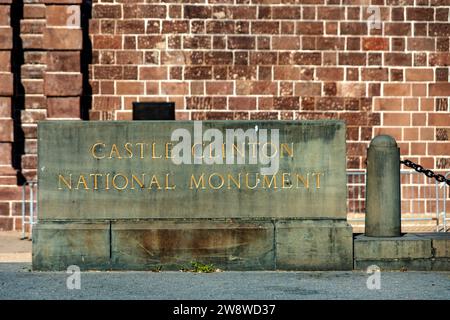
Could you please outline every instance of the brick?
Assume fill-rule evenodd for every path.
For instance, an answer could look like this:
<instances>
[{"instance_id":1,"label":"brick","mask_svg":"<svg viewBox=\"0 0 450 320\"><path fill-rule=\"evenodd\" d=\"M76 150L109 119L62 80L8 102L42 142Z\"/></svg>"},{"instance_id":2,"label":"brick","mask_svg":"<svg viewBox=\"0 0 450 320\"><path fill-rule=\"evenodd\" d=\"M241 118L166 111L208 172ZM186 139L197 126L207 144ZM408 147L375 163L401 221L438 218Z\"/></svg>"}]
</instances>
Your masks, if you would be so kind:
<instances>
[{"instance_id":1,"label":"brick","mask_svg":"<svg viewBox=\"0 0 450 320\"><path fill-rule=\"evenodd\" d=\"M317 16L319 20L344 20L345 18L345 8L337 7L318 7L318 11Z\"/></svg>"},{"instance_id":2,"label":"brick","mask_svg":"<svg viewBox=\"0 0 450 320\"><path fill-rule=\"evenodd\" d=\"M162 82L161 85L161 94L164 95L187 95L189 92L189 83L187 82L180 82L176 81L178 82Z\"/></svg>"},{"instance_id":3,"label":"brick","mask_svg":"<svg viewBox=\"0 0 450 320\"><path fill-rule=\"evenodd\" d=\"M356 65L361 66L366 65L366 54L364 53L356 53L350 52L352 53L339 53L339 64L342 65Z\"/></svg>"},{"instance_id":4,"label":"brick","mask_svg":"<svg viewBox=\"0 0 450 320\"><path fill-rule=\"evenodd\" d=\"M386 126L409 126L411 121L410 120L410 114L406 113L384 113L383 116L383 125Z\"/></svg>"},{"instance_id":5,"label":"brick","mask_svg":"<svg viewBox=\"0 0 450 320\"><path fill-rule=\"evenodd\" d=\"M124 64L131 64L135 65L142 64L143 62L143 53L139 51L130 51L126 50L128 51L117 51L116 54L116 63L121 65Z\"/></svg>"},{"instance_id":6,"label":"brick","mask_svg":"<svg viewBox=\"0 0 450 320\"><path fill-rule=\"evenodd\" d=\"M44 47L51 50L81 50L83 45L82 40L82 34L81 30L77 29L67 28L47 28L43 34Z\"/></svg>"},{"instance_id":7,"label":"brick","mask_svg":"<svg viewBox=\"0 0 450 320\"><path fill-rule=\"evenodd\" d=\"M386 68L364 68L362 69L361 70L361 76L363 81L387 81L389 76L388 73L388 69Z\"/></svg>"},{"instance_id":8,"label":"brick","mask_svg":"<svg viewBox=\"0 0 450 320\"><path fill-rule=\"evenodd\" d=\"M12 49L13 45L12 34L12 28L10 27L0 27L0 49Z\"/></svg>"},{"instance_id":9,"label":"brick","mask_svg":"<svg viewBox=\"0 0 450 320\"><path fill-rule=\"evenodd\" d=\"M23 124L35 124L39 121L45 120L46 116L46 110L21 110L21 120Z\"/></svg>"},{"instance_id":10,"label":"brick","mask_svg":"<svg viewBox=\"0 0 450 320\"><path fill-rule=\"evenodd\" d=\"M80 96L82 92L82 75L78 73L66 74L68 73L46 73L44 77L44 88L46 96Z\"/></svg>"},{"instance_id":11,"label":"brick","mask_svg":"<svg viewBox=\"0 0 450 320\"><path fill-rule=\"evenodd\" d=\"M124 20L117 20L116 23L116 33L119 34L144 34L145 32L145 21L143 20L131 20L128 19Z\"/></svg>"},{"instance_id":12,"label":"brick","mask_svg":"<svg viewBox=\"0 0 450 320\"><path fill-rule=\"evenodd\" d=\"M254 34L279 34L280 25L279 22L271 21L252 21L251 26L251 33Z\"/></svg>"},{"instance_id":13,"label":"brick","mask_svg":"<svg viewBox=\"0 0 450 320\"><path fill-rule=\"evenodd\" d=\"M429 56L429 62L430 66L450 66L450 53L430 53Z\"/></svg>"},{"instance_id":14,"label":"brick","mask_svg":"<svg viewBox=\"0 0 450 320\"><path fill-rule=\"evenodd\" d=\"M83 0L40 0L36 1L32 0L30 2L32 1L47 4L81 4Z\"/></svg>"},{"instance_id":15,"label":"brick","mask_svg":"<svg viewBox=\"0 0 450 320\"><path fill-rule=\"evenodd\" d=\"M94 96L93 99L93 109L96 110L109 111L113 110L120 109L121 105L120 97L116 96Z\"/></svg>"},{"instance_id":16,"label":"brick","mask_svg":"<svg viewBox=\"0 0 450 320\"><path fill-rule=\"evenodd\" d=\"M416 21L432 21L434 18L434 9L432 8L414 8L408 7L410 8L406 8L406 18L407 20Z\"/></svg>"},{"instance_id":17,"label":"brick","mask_svg":"<svg viewBox=\"0 0 450 320\"><path fill-rule=\"evenodd\" d=\"M13 218L5 217L0 217L0 231L9 231L13 230L14 226L13 222L14 222Z\"/></svg>"},{"instance_id":18,"label":"brick","mask_svg":"<svg viewBox=\"0 0 450 320\"><path fill-rule=\"evenodd\" d=\"M79 23L77 24L80 20L80 14L81 10L74 10L72 6L66 5L47 5L46 8L46 20L47 26L57 26L76 27L80 27Z\"/></svg>"},{"instance_id":19,"label":"brick","mask_svg":"<svg viewBox=\"0 0 450 320\"><path fill-rule=\"evenodd\" d=\"M108 35L94 35L93 38L93 48L96 49L121 49L122 47L122 37L120 36Z\"/></svg>"},{"instance_id":20,"label":"brick","mask_svg":"<svg viewBox=\"0 0 450 320\"><path fill-rule=\"evenodd\" d=\"M255 110L256 108L256 98L244 97L230 97L229 100L229 109L232 110Z\"/></svg>"},{"instance_id":21,"label":"brick","mask_svg":"<svg viewBox=\"0 0 450 320\"><path fill-rule=\"evenodd\" d=\"M184 17L188 19L206 19L211 17L212 13L211 7L207 6L199 6L188 5L184 6Z\"/></svg>"},{"instance_id":22,"label":"brick","mask_svg":"<svg viewBox=\"0 0 450 320\"><path fill-rule=\"evenodd\" d=\"M0 26L9 26L10 24L10 6L4 6L0 5Z\"/></svg>"},{"instance_id":23,"label":"brick","mask_svg":"<svg viewBox=\"0 0 450 320\"><path fill-rule=\"evenodd\" d=\"M411 25L410 23L386 23L384 24L385 28L385 35L392 36L412 36Z\"/></svg>"},{"instance_id":24,"label":"brick","mask_svg":"<svg viewBox=\"0 0 450 320\"><path fill-rule=\"evenodd\" d=\"M11 98L9 97L0 97L0 118L10 118L11 116Z\"/></svg>"},{"instance_id":25,"label":"brick","mask_svg":"<svg viewBox=\"0 0 450 320\"><path fill-rule=\"evenodd\" d=\"M379 98L381 99L376 99L374 105L374 110L387 111L401 111L402 109L402 99L400 98Z\"/></svg>"},{"instance_id":26,"label":"brick","mask_svg":"<svg viewBox=\"0 0 450 320\"><path fill-rule=\"evenodd\" d=\"M272 37L272 49L275 50L296 50L300 49L300 37L290 36L276 36Z\"/></svg>"},{"instance_id":27,"label":"brick","mask_svg":"<svg viewBox=\"0 0 450 320\"><path fill-rule=\"evenodd\" d=\"M139 79L142 80L167 80L168 78L168 71L167 67L140 67L139 72Z\"/></svg>"},{"instance_id":28,"label":"brick","mask_svg":"<svg viewBox=\"0 0 450 320\"><path fill-rule=\"evenodd\" d=\"M300 106L300 102L299 97L274 97L273 100L273 108L276 110L299 110Z\"/></svg>"},{"instance_id":29,"label":"brick","mask_svg":"<svg viewBox=\"0 0 450 320\"><path fill-rule=\"evenodd\" d=\"M428 116L428 125L433 126L450 126L450 114L446 113L429 113Z\"/></svg>"},{"instance_id":30,"label":"brick","mask_svg":"<svg viewBox=\"0 0 450 320\"><path fill-rule=\"evenodd\" d=\"M143 95L144 93L144 82L130 81L117 81L116 84L116 94L119 95Z\"/></svg>"},{"instance_id":31,"label":"brick","mask_svg":"<svg viewBox=\"0 0 450 320\"><path fill-rule=\"evenodd\" d=\"M9 216L10 214L10 204L7 202L1 202L0 205L0 216Z\"/></svg>"},{"instance_id":32,"label":"brick","mask_svg":"<svg viewBox=\"0 0 450 320\"><path fill-rule=\"evenodd\" d=\"M296 33L302 35L320 35L324 34L324 30L323 23L321 22L297 22L297 26Z\"/></svg>"},{"instance_id":33,"label":"brick","mask_svg":"<svg viewBox=\"0 0 450 320\"><path fill-rule=\"evenodd\" d=\"M80 72L80 52L74 51L70 52L58 51L49 51L47 54L47 71L71 72Z\"/></svg>"},{"instance_id":34,"label":"brick","mask_svg":"<svg viewBox=\"0 0 450 320\"><path fill-rule=\"evenodd\" d=\"M61 98L49 97L47 100L47 104L48 118L71 118L80 119L80 97L72 97L68 98L68 97Z\"/></svg>"},{"instance_id":35,"label":"brick","mask_svg":"<svg viewBox=\"0 0 450 320\"><path fill-rule=\"evenodd\" d=\"M385 38L375 37L371 37L373 38L363 38L362 40L363 48L364 50L373 51L384 51L389 50L389 39Z\"/></svg>"},{"instance_id":36,"label":"brick","mask_svg":"<svg viewBox=\"0 0 450 320\"><path fill-rule=\"evenodd\" d=\"M184 71L184 75L185 79L190 80L207 80L212 79L212 68L207 66L196 66L194 67L186 66Z\"/></svg>"},{"instance_id":37,"label":"brick","mask_svg":"<svg viewBox=\"0 0 450 320\"><path fill-rule=\"evenodd\" d=\"M45 18L46 10L46 6L42 4L35 4L33 5L29 4L23 7L23 17L26 19L40 19Z\"/></svg>"},{"instance_id":38,"label":"brick","mask_svg":"<svg viewBox=\"0 0 450 320\"><path fill-rule=\"evenodd\" d=\"M234 87L233 82L229 81L207 81L205 85L207 95L229 95L233 94L233 89ZM230 102L231 104L231 99Z\"/></svg>"},{"instance_id":39,"label":"brick","mask_svg":"<svg viewBox=\"0 0 450 320\"><path fill-rule=\"evenodd\" d=\"M385 53L384 57L384 62L386 66L412 66L412 56L411 54L399 53Z\"/></svg>"},{"instance_id":40,"label":"brick","mask_svg":"<svg viewBox=\"0 0 450 320\"><path fill-rule=\"evenodd\" d=\"M410 96L411 94L411 85L409 84L400 84L384 83L383 86L383 92L385 96Z\"/></svg>"},{"instance_id":41,"label":"brick","mask_svg":"<svg viewBox=\"0 0 450 320\"><path fill-rule=\"evenodd\" d=\"M138 40L137 45L138 45L138 49L165 49L166 47L166 43L165 36L161 36L159 35L157 36L138 36Z\"/></svg>"},{"instance_id":42,"label":"brick","mask_svg":"<svg viewBox=\"0 0 450 320\"><path fill-rule=\"evenodd\" d=\"M344 78L344 69L342 68L317 68L316 73L316 75L317 79L321 80L332 81L342 81Z\"/></svg>"},{"instance_id":43,"label":"brick","mask_svg":"<svg viewBox=\"0 0 450 320\"><path fill-rule=\"evenodd\" d=\"M348 82L346 83L337 83L337 96L344 97L361 97L365 96L365 84Z\"/></svg>"},{"instance_id":44,"label":"brick","mask_svg":"<svg viewBox=\"0 0 450 320\"><path fill-rule=\"evenodd\" d=\"M298 82L296 83L295 84L295 91L294 91L296 96L320 96L321 94L321 83L303 82Z\"/></svg>"},{"instance_id":45,"label":"brick","mask_svg":"<svg viewBox=\"0 0 450 320\"><path fill-rule=\"evenodd\" d=\"M366 35L368 32L367 27L367 23L355 22L341 22L340 25L341 34L344 35Z\"/></svg>"},{"instance_id":46,"label":"brick","mask_svg":"<svg viewBox=\"0 0 450 320\"><path fill-rule=\"evenodd\" d=\"M236 81L236 94L241 95L277 95L277 87L276 83L269 81Z\"/></svg>"},{"instance_id":47,"label":"brick","mask_svg":"<svg viewBox=\"0 0 450 320\"><path fill-rule=\"evenodd\" d=\"M434 143L429 142L427 145L428 156L429 155L441 155L448 156L450 153L450 145L448 142Z\"/></svg>"},{"instance_id":48,"label":"brick","mask_svg":"<svg viewBox=\"0 0 450 320\"><path fill-rule=\"evenodd\" d=\"M106 18L112 19L117 18L121 19L122 15L121 5L100 4L96 4L93 8L93 18L104 19L108 19Z\"/></svg>"},{"instance_id":49,"label":"brick","mask_svg":"<svg viewBox=\"0 0 450 320\"><path fill-rule=\"evenodd\" d=\"M450 96L450 83L432 83L434 84L429 84L429 95L432 96Z\"/></svg>"},{"instance_id":50,"label":"brick","mask_svg":"<svg viewBox=\"0 0 450 320\"><path fill-rule=\"evenodd\" d=\"M11 165L12 153L12 143L8 142L0 142L0 166L6 165L9 166ZM3 200L5 199L1 199L1 195L0 194L0 199ZM1 171L1 167L0 169ZM1 186L0 188L1 190Z\"/></svg>"},{"instance_id":51,"label":"brick","mask_svg":"<svg viewBox=\"0 0 450 320\"><path fill-rule=\"evenodd\" d=\"M13 94L13 74L11 73L0 73L0 96L12 96Z\"/></svg>"},{"instance_id":52,"label":"brick","mask_svg":"<svg viewBox=\"0 0 450 320\"><path fill-rule=\"evenodd\" d=\"M316 49L319 50L344 50L345 44L344 39L335 37L317 37L316 40Z\"/></svg>"},{"instance_id":53,"label":"brick","mask_svg":"<svg viewBox=\"0 0 450 320\"><path fill-rule=\"evenodd\" d=\"M13 121L10 119L0 119L0 142L10 142L14 141L14 136L13 134L14 130L13 125Z\"/></svg>"},{"instance_id":54,"label":"brick","mask_svg":"<svg viewBox=\"0 0 450 320\"><path fill-rule=\"evenodd\" d=\"M189 25L188 21L179 20L176 20L172 21L163 21L162 28L162 33L167 34L188 33L189 31Z\"/></svg>"},{"instance_id":55,"label":"brick","mask_svg":"<svg viewBox=\"0 0 450 320\"><path fill-rule=\"evenodd\" d=\"M300 67L292 66L275 66L274 69L274 80L300 80L300 75L301 69Z\"/></svg>"},{"instance_id":56,"label":"brick","mask_svg":"<svg viewBox=\"0 0 450 320\"><path fill-rule=\"evenodd\" d=\"M435 49L435 39L431 38L419 37L421 38L407 38L407 47L408 51L434 51Z\"/></svg>"},{"instance_id":57,"label":"brick","mask_svg":"<svg viewBox=\"0 0 450 320\"><path fill-rule=\"evenodd\" d=\"M228 38L228 48L231 49L255 49L255 37L239 36L231 36L229 37Z\"/></svg>"},{"instance_id":58,"label":"brick","mask_svg":"<svg viewBox=\"0 0 450 320\"><path fill-rule=\"evenodd\" d=\"M449 37L450 35L450 24L448 23L430 23L429 26L429 36Z\"/></svg>"},{"instance_id":59,"label":"brick","mask_svg":"<svg viewBox=\"0 0 450 320\"><path fill-rule=\"evenodd\" d=\"M406 81L433 81L434 77L434 70L432 69L423 69L409 68L405 70Z\"/></svg>"}]
</instances>

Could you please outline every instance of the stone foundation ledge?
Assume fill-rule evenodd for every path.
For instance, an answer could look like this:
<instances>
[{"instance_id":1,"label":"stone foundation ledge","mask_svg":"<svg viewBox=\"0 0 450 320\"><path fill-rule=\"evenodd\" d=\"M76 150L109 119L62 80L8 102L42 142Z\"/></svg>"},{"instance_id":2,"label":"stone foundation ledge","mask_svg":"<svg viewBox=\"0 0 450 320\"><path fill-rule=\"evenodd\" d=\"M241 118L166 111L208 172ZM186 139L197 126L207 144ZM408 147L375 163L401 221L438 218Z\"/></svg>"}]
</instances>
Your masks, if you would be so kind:
<instances>
[{"instance_id":1,"label":"stone foundation ledge","mask_svg":"<svg viewBox=\"0 0 450 320\"><path fill-rule=\"evenodd\" d=\"M386 238L378 237L367 237L363 235L359 235L354 238L354 269L359 270L366 270L369 266L374 265L378 266L381 270L392 271L450 271L450 233L409 233L399 237Z\"/></svg>"},{"instance_id":2,"label":"stone foundation ledge","mask_svg":"<svg viewBox=\"0 0 450 320\"><path fill-rule=\"evenodd\" d=\"M345 220L320 219L312 220L267 219L247 220L243 219L209 220L168 219L160 220L81 222L62 223L41 221L34 229L33 238L33 270L66 270L69 265L77 265L83 270L150 270L162 268L162 270L178 270L194 261L206 264L212 263L217 267L224 270L351 270L353 262L352 239L352 230Z\"/></svg>"}]
</instances>

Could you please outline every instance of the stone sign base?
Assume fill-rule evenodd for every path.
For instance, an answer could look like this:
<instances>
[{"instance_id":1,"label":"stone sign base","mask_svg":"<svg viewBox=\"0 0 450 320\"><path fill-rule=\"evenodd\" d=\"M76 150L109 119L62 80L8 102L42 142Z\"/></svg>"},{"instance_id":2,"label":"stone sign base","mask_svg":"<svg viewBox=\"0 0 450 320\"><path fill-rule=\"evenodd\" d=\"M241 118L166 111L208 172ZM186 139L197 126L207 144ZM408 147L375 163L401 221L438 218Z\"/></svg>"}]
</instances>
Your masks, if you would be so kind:
<instances>
[{"instance_id":1,"label":"stone sign base","mask_svg":"<svg viewBox=\"0 0 450 320\"><path fill-rule=\"evenodd\" d=\"M378 266L382 270L400 270L404 271L408 270L421 271L450 271L450 235L447 233L423 233L421 234L405 234L399 237L368 237L364 235L359 235L354 238L354 266L356 270L366 270L369 266L374 265Z\"/></svg>"},{"instance_id":2,"label":"stone sign base","mask_svg":"<svg viewBox=\"0 0 450 320\"><path fill-rule=\"evenodd\" d=\"M66 270L69 265L77 265L83 270L149 270L162 268L162 270L178 270L190 266L193 261L207 264L211 263L224 270L353 270L352 229L345 220L315 219L184 219L161 220L154 219L150 220L122 221L118 220L93 223L76 223L46 222L36 225L33 236L33 270Z\"/></svg>"}]
</instances>

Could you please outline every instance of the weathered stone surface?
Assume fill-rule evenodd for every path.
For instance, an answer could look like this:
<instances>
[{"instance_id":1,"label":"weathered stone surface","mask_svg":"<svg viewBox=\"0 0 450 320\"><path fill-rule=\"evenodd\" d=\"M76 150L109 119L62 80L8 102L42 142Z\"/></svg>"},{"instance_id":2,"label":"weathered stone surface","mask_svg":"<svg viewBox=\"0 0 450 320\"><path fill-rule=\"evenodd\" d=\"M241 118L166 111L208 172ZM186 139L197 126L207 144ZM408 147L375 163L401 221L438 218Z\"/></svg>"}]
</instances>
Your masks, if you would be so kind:
<instances>
[{"instance_id":1,"label":"weathered stone surface","mask_svg":"<svg viewBox=\"0 0 450 320\"><path fill-rule=\"evenodd\" d=\"M286 154L280 159L276 186L270 183L271 176L259 175L257 187L252 189L261 168L268 166L257 164L224 164L204 165L194 164L175 164L164 156L165 142L171 142L171 132L183 127L193 134L193 122L150 122L93 122L53 121L39 123L39 145L40 220L87 219L91 220L106 219L189 218L325 218L346 219L345 124L338 121L313 121L309 122L289 121L215 121L203 122L203 133L209 128L214 128L224 133L226 129L280 129L280 142L293 146L293 158ZM309 176L308 189L295 175ZM228 178L228 173L238 180L241 173L241 189ZM199 183L202 173L205 177L203 185L192 183L192 175ZM132 179L133 174L145 183L142 188ZM92 174L101 174L96 190ZM147 143L142 157L138 143ZM286 179L282 185L282 172L292 174ZM151 183L152 174L156 176L159 184ZM97 143L95 150L95 158L91 148ZM134 153L132 159L126 146ZM62 182L58 175L63 176L67 183ZM86 184L79 178L81 174L86 180ZM249 174L248 183L246 187L246 174ZM222 188L220 179L219 174L223 177ZM118 174L115 185L113 180ZM167 189L176 185L174 190ZM155 142L155 151L151 150ZM117 148L117 153L113 148L114 144ZM316 179L320 173L320 182ZM108 181L106 175L111 174Z\"/></svg>"},{"instance_id":2,"label":"weathered stone surface","mask_svg":"<svg viewBox=\"0 0 450 320\"><path fill-rule=\"evenodd\" d=\"M111 250L112 256L112 269L148 270L162 266L163 270L179 270L184 267L190 267L191 260L203 263L212 263L217 267L228 270L269 270L274 269L274 258L275 254L273 243L274 235L273 224L269 221L183 221L172 221L134 222L113 222L112 227L112 246Z\"/></svg>"},{"instance_id":3,"label":"weathered stone surface","mask_svg":"<svg viewBox=\"0 0 450 320\"><path fill-rule=\"evenodd\" d=\"M351 270L353 265L352 238L352 228L344 221L322 220L293 220L289 221L276 221L276 268L284 270Z\"/></svg>"},{"instance_id":4,"label":"weathered stone surface","mask_svg":"<svg viewBox=\"0 0 450 320\"><path fill-rule=\"evenodd\" d=\"M393 259L409 259L432 258L431 239L422 237L412 234L406 234L400 237L383 238L381 237L367 237L363 235L360 235L355 238L354 245L354 255L356 260Z\"/></svg>"},{"instance_id":5,"label":"weathered stone surface","mask_svg":"<svg viewBox=\"0 0 450 320\"><path fill-rule=\"evenodd\" d=\"M109 269L110 250L110 223L47 223L39 222L33 229L33 248L32 253L33 257L32 262L34 270L65 270L71 265L78 265L82 270L97 269Z\"/></svg>"}]
</instances>

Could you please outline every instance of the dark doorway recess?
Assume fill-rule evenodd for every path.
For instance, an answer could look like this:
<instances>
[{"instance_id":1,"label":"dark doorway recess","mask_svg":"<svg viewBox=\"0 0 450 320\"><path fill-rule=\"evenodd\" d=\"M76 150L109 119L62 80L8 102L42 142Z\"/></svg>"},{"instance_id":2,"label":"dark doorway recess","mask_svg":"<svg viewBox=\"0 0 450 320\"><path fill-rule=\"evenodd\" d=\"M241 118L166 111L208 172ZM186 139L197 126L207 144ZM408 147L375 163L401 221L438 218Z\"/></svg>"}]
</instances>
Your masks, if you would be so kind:
<instances>
[{"instance_id":1,"label":"dark doorway recess","mask_svg":"<svg viewBox=\"0 0 450 320\"><path fill-rule=\"evenodd\" d=\"M175 120L175 102L133 102L133 120Z\"/></svg>"}]
</instances>

